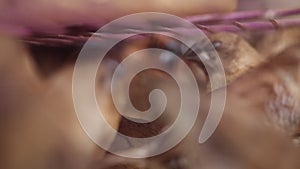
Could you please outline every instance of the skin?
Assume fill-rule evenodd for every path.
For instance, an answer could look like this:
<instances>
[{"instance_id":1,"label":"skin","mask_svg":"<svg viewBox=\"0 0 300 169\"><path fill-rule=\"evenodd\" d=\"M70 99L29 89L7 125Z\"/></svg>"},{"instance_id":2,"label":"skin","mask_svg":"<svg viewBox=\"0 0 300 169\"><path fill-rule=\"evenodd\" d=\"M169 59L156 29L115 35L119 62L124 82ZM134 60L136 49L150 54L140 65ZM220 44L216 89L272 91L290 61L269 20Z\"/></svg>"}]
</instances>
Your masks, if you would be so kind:
<instances>
[{"instance_id":1,"label":"skin","mask_svg":"<svg viewBox=\"0 0 300 169\"><path fill-rule=\"evenodd\" d=\"M14 35L28 34L28 30L38 32L59 33L68 25L85 24L106 22L126 14L145 11L169 12L181 16L210 12L222 12L234 10L237 1L229 0L221 6L219 2L203 0L198 1L190 0L180 4L169 1L160 1L156 0L149 3L142 1L119 1L115 0L107 1L82 1L78 0L68 3L64 1L54 1L34 0L29 3L17 0L18 1L1 1L0 26L0 46L1 50L0 65L0 74L3 81L0 85L1 113L1 139L0 143L1 151L1 157L0 168L17 169L21 168L28 169L66 168L75 169L87 168L95 159L102 159L106 152L99 148L88 138L79 125L72 103L72 90L71 92L73 65L66 65L46 76L42 72L25 46ZM104 115L111 126L117 129L121 118L111 103L105 91L97 94L98 101L105 98L103 103L105 111ZM114 134L99 130L109 145L113 140ZM51 52L44 52L40 55L51 55ZM96 91L104 91L107 89L99 87ZM11 32L14 36L7 36Z\"/></svg>"},{"instance_id":2,"label":"skin","mask_svg":"<svg viewBox=\"0 0 300 169\"><path fill-rule=\"evenodd\" d=\"M41 77L30 55L23 44L17 43L17 40L10 37L1 37L1 49L2 53L0 58L1 82L0 86L1 92L1 157L0 168L7 168L16 169L23 168L27 169L67 168L78 169L85 168L95 156L101 160L106 152L96 148L96 146L88 140L76 120L75 114L72 108L71 89L72 66L66 66L48 77ZM277 66L263 68L234 83L229 88L229 97L224 120L210 143L197 147L198 131L194 131L187 141L182 143L184 147L178 147L178 152L184 152L199 168L199 162L208 168L219 166L224 167L224 159L230 159L229 168L299 168L299 151L289 141L286 137L263 125L263 114L253 118L252 112L264 112L262 108L270 96L270 86L275 83L283 83L285 78L273 73L277 70ZM241 54L251 61L246 51L251 48L243 42L240 43L236 35L224 35L215 37L224 44L230 46L230 42L237 42L237 47L218 49L224 62L229 63ZM119 118L112 107L107 106L108 112L106 116L113 126L118 126ZM226 67L226 71L230 72L231 67ZM196 126L195 130L199 130L202 126ZM288 65L286 70L280 70L288 73ZM248 98L257 101L249 102ZM106 133L102 138L107 139ZM241 62L246 65L250 62ZM238 74L233 79L242 75ZM255 61L253 66L257 66Z\"/></svg>"},{"instance_id":3,"label":"skin","mask_svg":"<svg viewBox=\"0 0 300 169\"><path fill-rule=\"evenodd\" d=\"M105 152L92 143L81 128L78 121L73 107L72 96L72 81L73 67L66 65L61 69L55 72L49 77L42 76L38 70L37 66L23 44L16 40L10 37L2 37L0 41L1 45L1 72L0 77L2 81L0 88L1 108L0 121L1 125L0 130L2 138L0 142L1 152L0 168L5 168L18 169L22 168L26 169L69 168L75 169L86 168L88 164L96 158L95 153L102 158ZM113 128L117 128L120 116L116 114L114 109L107 98L103 104L104 111L104 115ZM102 138L109 144L114 139L114 134L99 129ZM105 92L98 96L99 100L107 97Z\"/></svg>"},{"instance_id":4,"label":"skin","mask_svg":"<svg viewBox=\"0 0 300 169\"><path fill-rule=\"evenodd\" d=\"M231 33L220 32L212 35L208 38L210 39L212 43L217 43L215 42L221 43L216 46L216 50L218 53L222 63L224 67L225 72L227 81L229 83L238 78L244 74L251 69L256 67L260 65L265 60L263 56L258 53L246 40L239 36L235 34Z\"/></svg>"},{"instance_id":5,"label":"skin","mask_svg":"<svg viewBox=\"0 0 300 169\"><path fill-rule=\"evenodd\" d=\"M264 63L267 58L262 55L244 39L239 35L227 32L218 32L220 33L215 33L208 36L211 43L217 53L219 58L222 63L224 70L227 84L229 84L242 76L251 70L259 66ZM206 52L210 58L205 59L207 67L204 67L204 64L200 61L198 57L193 54L184 54L183 57L184 58L192 63L191 65L194 72L199 72L199 69L202 69L205 73L207 69L212 69L209 71L214 72L210 75L217 77L221 75L215 67L217 63L218 59L214 58L214 51L210 49L203 48L203 52ZM208 77L207 72L206 75L206 81L209 81ZM203 79L201 75L199 75L200 79ZM220 88L225 86L217 86Z\"/></svg>"},{"instance_id":6,"label":"skin","mask_svg":"<svg viewBox=\"0 0 300 169\"><path fill-rule=\"evenodd\" d=\"M0 168L21 169L46 169L54 168L77 169L86 168L95 160L103 159L106 152L91 142L81 128L76 117L73 106L71 89L72 81L73 66L67 64L46 75L41 70L33 59L32 53L29 52L26 45L21 43L15 35L20 35L31 31L47 33L51 32L58 33L63 31L66 26L81 24L101 24L123 15L136 12L149 11L169 12L181 16L211 12L225 12L233 10L236 5L236 0L229 0L221 6L221 1L191 0L175 3L170 0L162 2L157 0L146 3L139 0L133 1L119 1L115 0L107 1L83 1L79 0L73 1L58 1L34 0L29 3L21 0L15 1L0 1L0 13L0 46L1 50L0 63L0 73L2 81L0 85L1 113L1 139L0 143L1 151ZM112 105L106 92L102 92L102 96L97 94L98 101L104 98L104 107L106 111L104 115L111 126L117 129L121 118ZM102 137L109 145L114 138L114 134L101 131ZM56 57L59 53L55 54L52 50L37 53L41 57ZM15 36L7 36L10 32Z\"/></svg>"},{"instance_id":7,"label":"skin","mask_svg":"<svg viewBox=\"0 0 300 169\"><path fill-rule=\"evenodd\" d=\"M188 0L184 1L178 0L153 0L148 2L137 0L85 0L87 1L79 0L69 0L65 1L55 0L51 1L43 0L33 0L29 3L21 0L17 0L12 2L9 0L0 2L0 8L1 12L0 17L0 26L2 30L17 33L27 33L31 31L38 32L47 32L58 33L63 31L65 27L75 25L92 25L98 28L104 23L118 18L122 16L139 12L163 12L181 16L185 16L211 12L226 12L234 10L237 5L237 0L217 0L213 1L205 0Z\"/></svg>"},{"instance_id":8,"label":"skin","mask_svg":"<svg viewBox=\"0 0 300 169\"><path fill-rule=\"evenodd\" d=\"M299 133L299 97L299 88L297 85L299 82L299 45L293 47L285 48L285 52L273 57L268 58L268 62L254 62L255 57L259 61L257 52L253 53L254 48L249 45L246 41L236 35L228 33L220 33L210 36L210 40L220 40L224 46L219 46L218 51L228 74L232 68L230 63L241 57L246 57L238 64L245 65L246 69L242 69L242 75L239 74L235 75L231 84L227 86L227 97L225 110L220 125L217 130L207 142L201 145L197 144L197 140L203 123L202 118L198 118L199 121L186 139L170 152L158 157L153 161L171 159L174 155L184 158L189 166L185 168L283 168L299 168L299 149L295 147L291 139L296 133ZM211 101L206 97L202 97L201 102ZM207 112L205 105L201 113ZM290 116L296 110L297 116ZM251 65L248 70L247 65Z\"/></svg>"}]
</instances>

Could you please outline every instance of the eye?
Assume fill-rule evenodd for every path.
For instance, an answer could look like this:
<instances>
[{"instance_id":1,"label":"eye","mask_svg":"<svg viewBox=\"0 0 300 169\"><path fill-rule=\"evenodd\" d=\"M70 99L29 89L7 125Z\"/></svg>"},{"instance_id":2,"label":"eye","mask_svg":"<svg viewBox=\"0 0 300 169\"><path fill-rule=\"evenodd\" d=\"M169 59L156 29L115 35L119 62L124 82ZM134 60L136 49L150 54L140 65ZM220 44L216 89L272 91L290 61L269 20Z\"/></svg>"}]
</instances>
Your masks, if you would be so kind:
<instances>
[{"instance_id":1,"label":"eye","mask_svg":"<svg viewBox=\"0 0 300 169\"><path fill-rule=\"evenodd\" d=\"M222 45L222 42L217 40L216 41L212 41L212 44L215 49L219 49Z\"/></svg>"}]
</instances>

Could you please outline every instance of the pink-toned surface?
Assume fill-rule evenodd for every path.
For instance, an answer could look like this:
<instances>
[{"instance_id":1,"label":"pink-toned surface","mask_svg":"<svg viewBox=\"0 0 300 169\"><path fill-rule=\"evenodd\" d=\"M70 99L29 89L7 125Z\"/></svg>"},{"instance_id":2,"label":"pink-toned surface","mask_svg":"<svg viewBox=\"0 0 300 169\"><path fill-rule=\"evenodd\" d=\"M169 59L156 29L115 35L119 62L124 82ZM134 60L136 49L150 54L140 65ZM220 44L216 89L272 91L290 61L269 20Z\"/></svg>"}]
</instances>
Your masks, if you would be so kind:
<instances>
[{"instance_id":1,"label":"pink-toned surface","mask_svg":"<svg viewBox=\"0 0 300 169\"><path fill-rule=\"evenodd\" d=\"M26 33L26 31L47 32L53 32L58 33L63 31L66 26L91 24L98 27L107 22L122 16L138 12L145 12L149 11L154 12L164 12L182 16L192 15L196 14L212 12L224 12L233 10L236 6L236 0L217 0L213 1L205 0L188 0L184 1L178 0L154 0L150 1L130 0L121 0L123 1L115 0L67 0L66 1L56 0L51 1L45 0L34 0L29 2L27 1L19 0L13 1L5 0L0 3L0 24L3 30L15 33L15 32Z\"/></svg>"}]
</instances>

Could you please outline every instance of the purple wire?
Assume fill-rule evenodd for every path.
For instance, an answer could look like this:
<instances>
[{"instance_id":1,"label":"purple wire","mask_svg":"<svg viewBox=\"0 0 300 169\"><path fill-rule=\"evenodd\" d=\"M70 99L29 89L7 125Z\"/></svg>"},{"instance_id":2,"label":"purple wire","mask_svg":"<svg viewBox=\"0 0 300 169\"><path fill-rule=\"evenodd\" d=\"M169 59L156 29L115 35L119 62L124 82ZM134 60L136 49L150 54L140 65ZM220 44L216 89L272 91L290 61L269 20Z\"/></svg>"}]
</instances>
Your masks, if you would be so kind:
<instances>
[{"instance_id":1,"label":"purple wire","mask_svg":"<svg viewBox=\"0 0 300 169\"><path fill-rule=\"evenodd\" d=\"M225 22L242 21L260 19L274 19L282 17L297 15L300 15L300 8L296 8L294 9L272 10L262 11L264 10L249 11L237 12L226 14L210 14L202 15L187 17L186 19L193 23L202 24L206 25L207 24L222 22L224 23Z\"/></svg>"},{"instance_id":2,"label":"purple wire","mask_svg":"<svg viewBox=\"0 0 300 169\"><path fill-rule=\"evenodd\" d=\"M284 17L300 15L300 8L293 9L276 10L258 11L249 11L237 12L226 14L210 14L195 16L185 18L196 25L202 30L206 33L211 33L223 31L233 32L250 31L254 31L259 30L259 31L276 29L294 27L300 27L300 17L291 18L283 19ZM52 45L56 46L63 45L82 45L93 33L89 33L83 32L83 35L44 35L36 37L32 36L26 37L23 40L28 43L32 44L41 45ZM99 38L112 38L122 36L122 34L111 34L107 35L99 35ZM190 30L182 30L182 28L174 28L191 34L194 33Z\"/></svg>"},{"instance_id":3,"label":"purple wire","mask_svg":"<svg viewBox=\"0 0 300 169\"><path fill-rule=\"evenodd\" d=\"M209 33L224 31L233 32L250 31L254 31L258 30L260 31L276 29L284 28L299 27L300 25L300 19L296 18L292 19L290 19L274 20L274 22L268 21L262 21L242 22L237 22L229 24L207 25L209 26L207 26L199 25L199 28Z\"/></svg>"}]
</instances>

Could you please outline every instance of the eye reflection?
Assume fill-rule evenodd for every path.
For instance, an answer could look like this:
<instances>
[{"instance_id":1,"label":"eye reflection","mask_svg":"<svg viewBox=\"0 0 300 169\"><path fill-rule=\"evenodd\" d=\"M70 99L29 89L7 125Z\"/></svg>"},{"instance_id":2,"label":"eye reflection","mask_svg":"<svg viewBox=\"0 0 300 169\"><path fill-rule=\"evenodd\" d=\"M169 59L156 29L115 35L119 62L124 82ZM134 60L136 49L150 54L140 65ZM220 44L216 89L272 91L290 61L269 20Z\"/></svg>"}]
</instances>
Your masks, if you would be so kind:
<instances>
[{"instance_id":1,"label":"eye reflection","mask_svg":"<svg viewBox=\"0 0 300 169\"><path fill-rule=\"evenodd\" d=\"M222 42L217 40L215 41L213 41L212 44L215 49L219 49L222 45Z\"/></svg>"}]
</instances>

